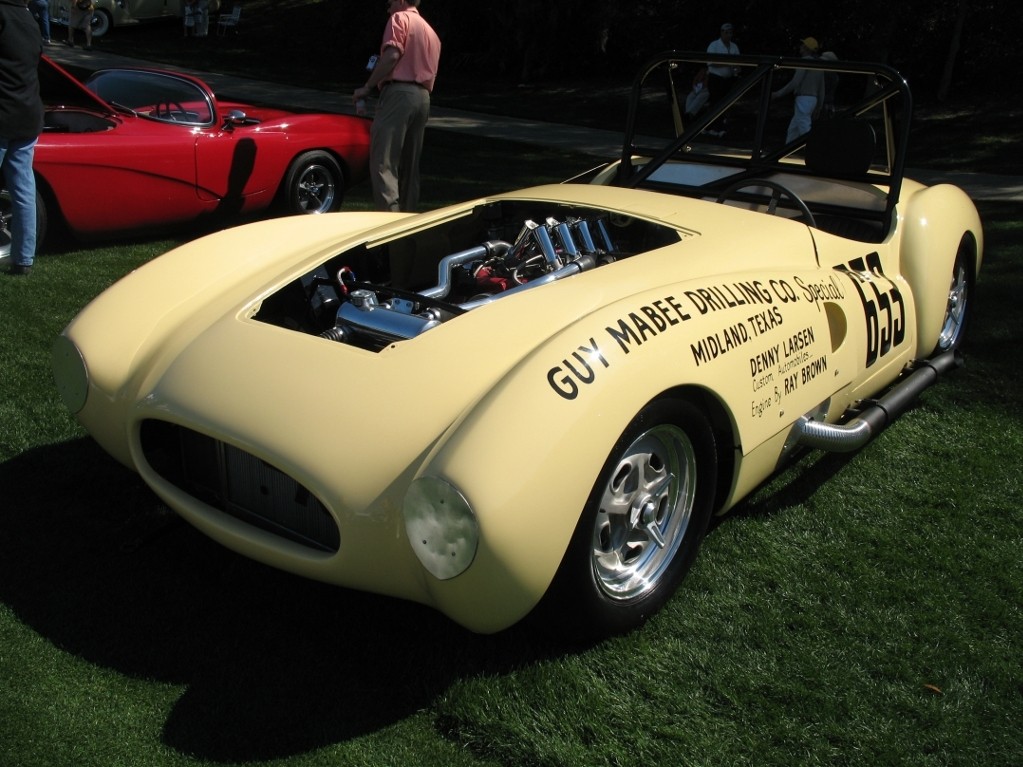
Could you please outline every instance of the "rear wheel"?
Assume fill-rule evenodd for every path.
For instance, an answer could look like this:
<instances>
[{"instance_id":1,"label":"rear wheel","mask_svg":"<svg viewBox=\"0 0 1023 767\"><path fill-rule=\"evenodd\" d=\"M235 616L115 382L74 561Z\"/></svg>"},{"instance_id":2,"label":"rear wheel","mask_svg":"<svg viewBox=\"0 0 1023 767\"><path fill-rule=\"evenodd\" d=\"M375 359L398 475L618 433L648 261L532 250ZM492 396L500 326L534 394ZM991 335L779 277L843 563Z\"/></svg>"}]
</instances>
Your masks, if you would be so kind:
<instances>
[{"instance_id":1,"label":"rear wheel","mask_svg":"<svg viewBox=\"0 0 1023 767\"><path fill-rule=\"evenodd\" d=\"M339 209L343 200L344 188L344 178L342 169L336 159L325 151L311 151L299 156L291 165L286 175L283 189L286 212L290 214L315 214L335 211Z\"/></svg>"},{"instance_id":2,"label":"rear wheel","mask_svg":"<svg viewBox=\"0 0 1023 767\"><path fill-rule=\"evenodd\" d=\"M965 333L970 312L972 285L972 271L968 245L964 239L959 248L952 271L945 314L936 349L938 353L956 350L961 346Z\"/></svg>"},{"instance_id":3,"label":"rear wheel","mask_svg":"<svg viewBox=\"0 0 1023 767\"><path fill-rule=\"evenodd\" d=\"M636 416L616 443L603 467L579 521L545 605L572 631L595 636L618 633L637 627L668 600L692 564L710 518L717 465L714 437L707 421L691 403L674 400L659 400L647 406Z\"/></svg>"}]
</instances>

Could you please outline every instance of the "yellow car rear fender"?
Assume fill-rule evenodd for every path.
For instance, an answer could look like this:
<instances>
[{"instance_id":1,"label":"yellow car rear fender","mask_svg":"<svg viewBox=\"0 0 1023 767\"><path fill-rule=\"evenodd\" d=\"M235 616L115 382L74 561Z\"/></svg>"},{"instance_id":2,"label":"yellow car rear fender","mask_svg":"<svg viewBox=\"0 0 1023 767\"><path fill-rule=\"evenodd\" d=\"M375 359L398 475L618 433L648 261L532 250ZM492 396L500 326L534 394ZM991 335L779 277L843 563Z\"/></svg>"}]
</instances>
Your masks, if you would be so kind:
<instances>
[{"instance_id":1,"label":"yellow car rear fender","mask_svg":"<svg viewBox=\"0 0 1023 767\"><path fill-rule=\"evenodd\" d=\"M979 215L971 199L959 187L943 184L920 190L905 202L905 211L898 224L903 228L901 254L902 270L916 297L918 340L916 357L929 357L935 350L949 300L949 286L956 258L961 248L971 263L971 281L980 270L983 251L983 232Z\"/></svg>"}]
</instances>

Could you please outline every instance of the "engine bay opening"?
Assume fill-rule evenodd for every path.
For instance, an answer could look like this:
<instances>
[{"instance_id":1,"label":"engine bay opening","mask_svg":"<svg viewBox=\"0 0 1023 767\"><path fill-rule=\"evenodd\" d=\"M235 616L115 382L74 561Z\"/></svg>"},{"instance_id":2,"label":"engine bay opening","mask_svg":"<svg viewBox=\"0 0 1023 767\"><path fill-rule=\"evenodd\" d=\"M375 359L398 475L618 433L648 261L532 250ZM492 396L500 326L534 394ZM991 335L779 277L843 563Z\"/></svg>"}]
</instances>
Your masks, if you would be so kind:
<instances>
[{"instance_id":1,"label":"engine bay opening","mask_svg":"<svg viewBox=\"0 0 1023 767\"><path fill-rule=\"evenodd\" d=\"M503 200L477 205L467 215L373 246L361 245L338 254L265 299L254 318L260 321L376 351L398 341L407 340L501 297L546 284L677 242L682 236L670 227L597 209L562 206L547 202Z\"/></svg>"}]
</instances>

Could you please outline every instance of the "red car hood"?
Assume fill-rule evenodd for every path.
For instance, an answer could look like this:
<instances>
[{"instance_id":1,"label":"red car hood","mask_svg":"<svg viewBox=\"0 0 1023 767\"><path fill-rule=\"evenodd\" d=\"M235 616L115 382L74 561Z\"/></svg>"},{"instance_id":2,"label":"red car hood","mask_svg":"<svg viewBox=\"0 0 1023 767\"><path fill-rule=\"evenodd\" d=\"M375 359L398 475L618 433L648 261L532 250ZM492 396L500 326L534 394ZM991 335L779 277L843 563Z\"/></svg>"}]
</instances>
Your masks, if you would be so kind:
<instances>
[{"instance_id":1,"label":"red car hood","mask_svg":"<svg viewBox=\"0 0 1023 767\"><path fill-rule=\"evenodd\" d=\"M77 107L109 113L113 112L111 106L95 95L68 72L46 56L42 56L38 69L42 102L47 108L56 106Z\"/></svg>"}]
</instances>

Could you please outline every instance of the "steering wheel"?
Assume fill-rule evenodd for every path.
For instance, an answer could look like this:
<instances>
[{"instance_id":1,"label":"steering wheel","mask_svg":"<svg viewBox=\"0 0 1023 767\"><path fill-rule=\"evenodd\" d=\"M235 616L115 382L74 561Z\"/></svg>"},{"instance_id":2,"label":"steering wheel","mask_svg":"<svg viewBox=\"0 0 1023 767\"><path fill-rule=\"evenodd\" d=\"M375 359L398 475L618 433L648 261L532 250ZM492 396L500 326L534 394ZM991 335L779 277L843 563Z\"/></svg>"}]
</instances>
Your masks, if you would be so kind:
<instances>
[{"instance_id":1,"label":"steering wheel","mask_svg":"<svg viewBox=\"0 0 1023 767\"><path fill-rule=\"evenodd\" d=\"M173 101L158 102L155 106L154 114L157 118L175 121L174 113L176 112L183 116L187 113L184 108L179 102Z\"/></svg>"},{"instance_id":2,"label":"steering wheel","mask_svg":"<svg viewBox=\"0 0 1023 767\"><path fill-rule=\"evenodd\" d=\"M778 204L782 197L787 197L795 206L799 210L800 216L810 227L816 227L816 221L808 206L798 195L783 184L771 180L754 178L755 179L744 179L734 183L720 193L716 201L719 203L723 203L739 190L754 187L767 187L773 191L767 206L767 214L776 215Z\"/></svg>"}]
</instances>

